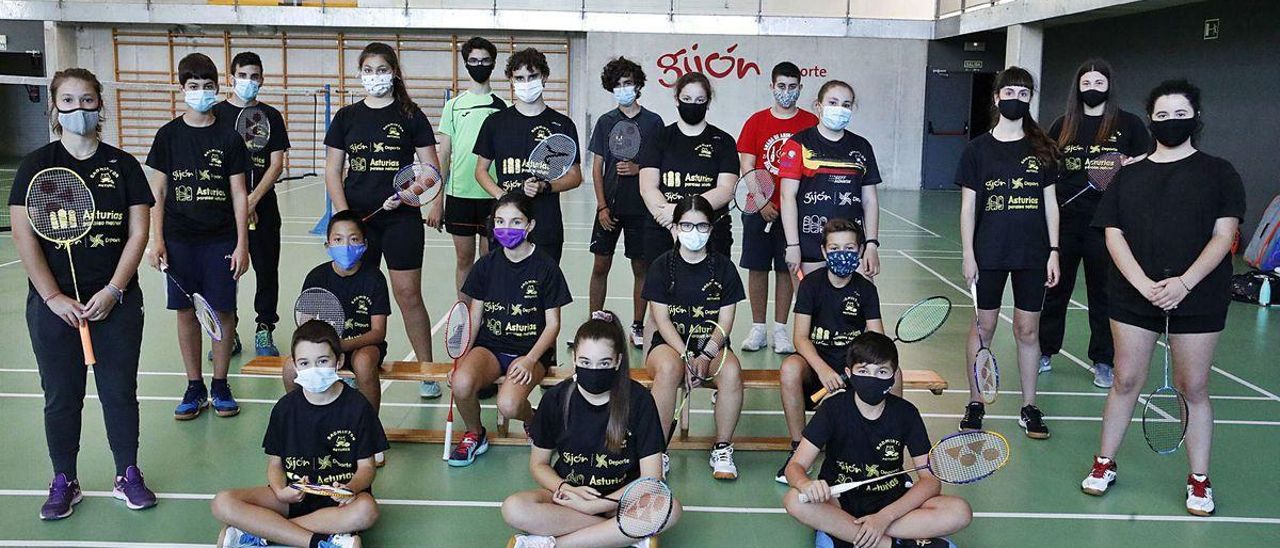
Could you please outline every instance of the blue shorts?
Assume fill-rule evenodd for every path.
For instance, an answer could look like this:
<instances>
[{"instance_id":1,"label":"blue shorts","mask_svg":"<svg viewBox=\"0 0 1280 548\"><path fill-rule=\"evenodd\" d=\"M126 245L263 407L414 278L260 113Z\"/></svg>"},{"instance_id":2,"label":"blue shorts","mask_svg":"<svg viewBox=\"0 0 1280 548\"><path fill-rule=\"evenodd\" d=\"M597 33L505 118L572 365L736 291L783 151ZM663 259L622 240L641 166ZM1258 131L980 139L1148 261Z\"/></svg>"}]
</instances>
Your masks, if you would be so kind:
<instances>
[{"instance_id":1,"label":"blue shorts","mask_svg":"<svg viewBox=\"0 0 1280 548\"><path fill-rule=\"evenodd\" d=\"M204 297L213 309L219 312L236 312L237 283L230 268L230 256L235 248L235 240L227 240L204 243L190 243L171 238L165 241L169 277L167 277L167 308L171 310L189 309L193 307L192 302L175 283L174 278L188 294L198 293Z\"/></svg>"},{"instance_id":2,"label":"blue shorts","mask_svg":"<svg viewBox=\"0 0 1280 548\"><path fill-rule=\"evenodd\" d=\"M741 218L743 227L743 243L739 266L749 271L759 272L772 270L778 272L784 272L788 270L785 261L785 240L784 231L780 219L772 223L766 222L759 214L751 215L743 214ZM764 229L769 224L769 231Z\"/></svg>"},{"instance_id":3,"label":"blue shorts","mask_svg":"<svg viewBox=\"0 0 1280 548\"><path fill-rule=\"evenodd\" d=\"M482 348L494 355L498 362L500 370L500 375L505 376L509 369L512 362L524 354L515 354L498 352L485 347L481 345L476 345L475 348ZM545 368L552 366L551 355L554 353L549 351L543 354L539 362Z\"/></svg>"}]
</instances>

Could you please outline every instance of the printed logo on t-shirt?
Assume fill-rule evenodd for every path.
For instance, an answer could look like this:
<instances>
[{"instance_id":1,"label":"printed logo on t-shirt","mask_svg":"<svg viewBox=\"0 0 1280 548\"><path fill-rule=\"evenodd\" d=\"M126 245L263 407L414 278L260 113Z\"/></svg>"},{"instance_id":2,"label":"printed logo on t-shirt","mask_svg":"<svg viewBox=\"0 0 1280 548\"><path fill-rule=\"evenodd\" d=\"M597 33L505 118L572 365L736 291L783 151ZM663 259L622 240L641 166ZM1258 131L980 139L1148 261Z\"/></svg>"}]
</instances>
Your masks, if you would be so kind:
<instances>
[{"instance_id":1,"label":"printed logo on t-shirt","mask_svg":"<svg viewBox=\"0 0 1280 548\"><path fill-rule=\"evenodd\" d=\"M373 153L398 152L403 148L398 145L380 142L373 142Z\"/></svg>"},{"instance_id":2,"label":"printed logo on t-shirt","mask_svg":"<svg viewBox=\"0 0 1280 548\"><path fill-rule=\"evenodd\" d=\"M354 172L363 172L367 171L367 160L362 157L351 156L349 159L349 169Z\"/></svg>"},{"instance_id":3,"label":"printed logo on t-shirt","mask_svg":"<svg viewBox=\"0 0 1280 548\"><path fill-rule=\"evenodd\" d=\"M535 299L539 296L538 284L538 280L526 280L521 285L523 293L524 299Z\"/></svg>"},{"instance_id":4,"label":"printed logo on t-shirt","mask_svg":"<svg viewBox=\"0 0 1280 548\"><path fill-rule=\"evenodd\" d=\"M116 189L116 182L120 177L120 173L111 168L105 167L100 167L95 169L91 172L89 177L90 181L95 182L100 189Z\"/></svg>"},{"instance_id":5,"label":"printed logo on t-shirt","mask_svg":"<svg viewBox=\"0 0 1280 548\"><path fill-rule=\"evenodd\" d=\"M371 303L371 299L365 295L357 295L352 300L352 304L358 314L368 314Z\"/></svg>"},{"instance_id":6,"label":"printed logo on t-shirt","mask_svg":"<svg viewBox=\"0 0 1280 548\"><path fill-rule=\"evenodd\" d=\"M1005 207L1005 195L992 195L987 197L987 200L983 211L992 212L1004 211Z\"/></svg>"},{"instance_id":7,"label":"printed logo on t-shirt","mask_svg":"<svg viewBox=\"0 0 1280 548\"><path fill-rule=\"evenodd\" d=\"M857 317L861 315L861 311L859 299L857 294L845 296L842 308L842 312L844 315Z\"/></svg>"},{"instance_id":8,"label":"printed logo on t-shirt","mask_svg":"<svg viewBox=\"0 0 1280 548\"><path fill-rule=\"evenodd\" d=\"M352 445L355 440L354 434L349 430L338 430L328 434L327 439L331 444L333 451L338 452L348 452L352 451Z\"/></svg>"},{"instance_id":9,"label":"printed logo on t-shirt","mask_svg":"<svg viewBox=\"0 0 1280 548\"><path fill-rule=\"evenodd\" d=\"M1027 156L1022 159L1021 163L1024 167L1025 173L1030 174L1038 174L1040 169L1040 161L1034 156Z\"/></svg>"},{"instance_id":10,"label":"printed logo on t-shirt","mask_svg":"<svg viewBox=\"0 0 1280 548\"><path fill-rule=\"evenodd\" d=\"M713 144L705 143L696 145L694 149L695 154L700 158L707 159L712 158L714 150Z\"/></svg>"},{"instance_id":11,"label":"printed logo on t-shirt","mask_svg":"<svg viewBox=\"0 0 1280 548\"><path fill-rule=\"evenodd\" d=\"M180 185L175 187L174 192L176 201L181 202L189 202L194 201L194 196L193 187L186 185Z\"/></svg>"},{"instance_id":12,"label":"printed logo on t-shirt","mask_svg":"<svg viewBox=\"0 0 1280 548\"><path fill-rule=\"evenodd\" d=\"M801 228L801 232L808 234L817 234L821 232L828 219L825 215L806 215L802 217Z\"/></svg>"},{"instance_id":13,"label":"printed logo on t-shirt","mask_svg":"<svg viewBox=\"0 0 1280 548\"><path fill-rule=\"evenodd\" d=\"M536 307L529 307L517 304L513 304L511 307L510 314L512 316L520 316L529 314L537 311Z\"/></svg>"},{"instance_id":14,"label":"printed logo on t-shirt","mask_svg":"<svg viewBox=\"0 0 1280 548\"><path fill-rule=\"evenodd\" d=\"M370 147L365 143L358 142L348 145L348 150L349 154L358 154L366 150Z\"/></svg>"},{"instance_id":15,"label":"printed logo on t-shirt","mask_svg":"<svg viewBox=\"0 0 1280 548\"><path fill-rule=\"evenodd\" d=\"M219 149L210 149L204 152L204 156L209 166L215 168L223 167L223 152Z\"/></svg>"},{"instance_id":16,"label":"printed logo on t-shirt","mask_svg":"<svg viewBox=\"0 0 1280 548\"><path fill-rule=\"evenodd\" d=\"M790 138L793 134L789 132L782 132L769 137L763 145L763 163L764 169L775 176L779 174L778 163L779 157L783 150L783 146ZM790 153L794 156L794 151Z\"/></svg>"},{"instance_id":17,"label":"printed logo on t-shirt","mask_svg":"<svg viewBox=\"0 0 1280 548\"><path fill-rule=\"evenodd\" d=\"M400 124L396 123L390 123L383 126L383 130L385 133L387 139L399 139L403 136L404 130Z\"/></svg>"},{"instance_id":18,"label":"printed logo on t-shirt","mask_svg":"<svg viewBox=\"0 0 1280 548\"><path fill-rule=\"evenodd\" d=\"M531 129L531 134L534 136L535 142L540 143L552 134L555 133L551 129L543 125L538 125ZM560 124L554 124L558 126Z\"/></svg>"},{"instance_id":19,"label":"printed logo on t-shirt","mask_svg":"<svg viewBox=\"0 0 1280 548\"><path fill-rule=\"evenodd\" d=\"M720 301L723 288L723 286L719 280L713 279L707 282L702 288L703 293L705 294L707 300L716 302Z\"/></svg>"}]
</instances>

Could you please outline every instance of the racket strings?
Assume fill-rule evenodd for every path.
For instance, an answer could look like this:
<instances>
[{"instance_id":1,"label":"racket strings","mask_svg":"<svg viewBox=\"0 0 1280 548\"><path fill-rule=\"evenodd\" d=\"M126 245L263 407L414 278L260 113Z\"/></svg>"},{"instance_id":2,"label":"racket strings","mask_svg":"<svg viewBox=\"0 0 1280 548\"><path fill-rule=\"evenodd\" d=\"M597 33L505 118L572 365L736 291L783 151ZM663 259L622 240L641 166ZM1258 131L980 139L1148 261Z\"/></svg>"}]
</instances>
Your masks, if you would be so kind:
<instances>
[{"instance_id":1,"label":"racket strings","mask_svg":"<svg viewBox=\"0 0 1280 548\"><path fill-rule=\"evenodd\" d=\"M610 152L617 160L628 161L633 159L638 155L641 145L641 137L638 125L629 121L619 121L610 132L609 145Z\"/></svg>"},{"instance_id":2,"label":"racket strings","mask_svg":"<svg viewBox=\"0 0 1280 548\"><path fill-rule=\"evenodd\" d=\"M749 172L741 177L735 188L735 205L742 211L749 214L757 213L769 202L776 191L776 183L770 173L760 168Z\"/></svg>"},{"instance_id":3,"label":"racket strings","mask_svg":"<svg viewBox=\"0 0 1280 548\"><path fill-rule=\"evenodd\" d=\"M394 178L393 185L402 204L418 207L430 202L438 195L442 187L440 174L430 164L416 163L399 170Z\"/></svg>"},{"instance_id":4,"label":"racket strings","mask_svg":"<svg viewBox=\"0 0 1280 548\"><path fill-rule=\"evenodd\" d=\"M1105 191L1118 173L1123 164L1123 155L1117 152L1111 152L1086 160L1086 173L1091 186L1100 191Z\"/></svg>"},{"instance_id":5,"label":"racket strings","mask_svg":"<svg viewBox=\"0 0 1280 548\"><path fill-rule=\"evenodd\" d=\"M450 357L456 359L462 357L470 343L469 314L465 305L456 305L450 312L446 325L446 330L448 334L446 338L446 351Z\"/></svg>"},{"instance_id":6,"label":"racket strings","mask_svg":"<svg viewBox=\"0 0 1280 548\"><path fill-rule=\"evenodd\" d=\"M907 343L917 342L933 334L945 323L951 310L951 303L947 298L939 296L930 298L914 306L903 315L898 321L895 328L896 338L901 341Z\"/></svg>"},{"instance_id":7,"label":"racket strings","mask_svg":"<svg viewBox=\"0 0 1280 548\"><path fill-rule=\"evenodd\" d=\"M577 146L573 139L564 134L553 134L545 139L534 148L527 161L527 169L534 177L546 181L553 181L562 177L569 171L577 155Z\"/></svg>"},{"instance_id":8,"label":"racket strings","mask_svg":"<svg viewBox=\"0 0 1280 548\"><path fill-rule=\"evenodd\" d=\"M986 403L993 403L998 392L999 382L999 375L994 355L989 349L983 348L977 352L974 363L974 375L981 395Z\"/></svg>"},{"instance_id":9,"label":"racket strings","mask_svg":"<svg viewBox=\"0 0 1280 548\"><path fill-rule=\"evenodd\" d=\"M1166 454L1176 451L1183 443L1187 426L1187 405L1184 397L1174 389L1166 386L1157 390L1149 396L1143 410L1142 423L1144 437L1150 448L1157 453Z\"/></svg>"},{"instance_id":10,"label":"racket strings","mask_svg":"<svg viewBox=\"0 0 1280 548\"><path fill-rule=\"evenodd\" d=\"M270 125L263 112L257 109L244 109L237 118L237 130L250 150L256 152L265 147L269 139L270 133Z\"/></svg>"},{"instance_id":11,"label":"racket strings","mask_svg":"<svg viewBox=\"0 0 1280 548\"><path fill-rule=\"evenodd\" d=\"M81 238L91 229L95 219L95 203L92 195L82 179L71 170L63 168L51 168L37 174L31 181L25 203L30 223L37 234L47 240L62 244L68 244Z\"/></svg>"},{"instance_id":12,"label":"racket strings","mask_svg":"<svg viewBox=\"0 0 1280 548\"><path fill-rule=\"evenodd\" d=\"M672 495L670 489L657 479L642 479L635 482L625 490L619 501L617 520L621 531L629 537L640 538L651 536L661 531L669 518L672 507Z\"/></svg>"},{"instance_id":13,"label":"racket strings","mask_svg":"<svg viewBox=\"0 0 1280 548\"><path fill-rule=\"evenodd\" d=\"M940 481L955 484L971 483L989 476L1002 467L1008 460L1010 452L1007 441L997 434L984 431L972 431L957 434L942 440L929 453L929 468Z\"/></svg>"},{"instance_id":14,"label":"racket strings","mask_svg":"<svg viewBox=\"0 0 1280 548\"><path fill-rule=\"evenodd\" d=\"M191 294L191 299L196 317L203 330L215 341L221 341L223 337L221 323L216 312L202 295L198 294Z\"/></svg>"},{"instance_id":15,"label":"racket strings","mask_svg":"<svg viewBox=\"0 0 1280 548\"><path fill-rule=\"evenodd\" d=\"M308 288L301 293L295 303L295 321L299 325L313 319L322 321L332 326L341 338L345 329L345 311L341 303L333 293L321 288Z\"/></svg>"}]
</instances>

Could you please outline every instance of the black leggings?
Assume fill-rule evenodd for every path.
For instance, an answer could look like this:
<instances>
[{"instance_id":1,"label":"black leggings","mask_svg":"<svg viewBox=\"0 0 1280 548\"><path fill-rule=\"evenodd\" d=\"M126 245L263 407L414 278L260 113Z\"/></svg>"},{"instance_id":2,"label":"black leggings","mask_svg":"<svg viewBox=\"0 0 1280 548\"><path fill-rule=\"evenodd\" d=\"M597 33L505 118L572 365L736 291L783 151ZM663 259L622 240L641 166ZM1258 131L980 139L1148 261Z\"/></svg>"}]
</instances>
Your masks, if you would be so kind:
<instances>
[{"instance_id":1,"label":"black leggings","mask_svg":"<svg viewBox=\"0 0 1280 548\"><path fill-rule=\"evenodd\" d=\"M88 372L85 364L78 332L53 314L34 290L30 290L27 301L26 319L44 394L44 425L49 454L55 474L66 474L69 479L76 479L82 417ZM134 283L127 292L123 303L116 306L104 321L90 322L90 330L97 362L93 370L98 397L102 406L108 441L114 458L117 475L123 475L128 467L136 464L139 439L139 406L137 398L137 375L143 328L143 295Z\"/></svg>"},{"instance_id":2,"label":"black leggings","mask_svg":"<svg viewBox=\"0 0 1280 548\"><path fill-rule=\"evenodd\" d=\"M279 225L261 224L254 230L250 231L248 240L250 257L256 280L254 307L256 314L255 323L274 326L279 321L278 308L279 286L279 268L281 248L281 232Z\"/></svg>"},{"instance_id":3,"label":"black leggings","mask_svg":"<svg viewBox=\"0 0 1280 548\"><path fill-rule=\"evenodd\" d=\"M1090 328L1088 356L1093 363L1112 364L1114 357L1113 342L1108 317L1107 273L1111 263L1102 229L1087 227L1087 219L1081 219L1064 212L1060 228L1060 260L1061 276L1058 284L1048 290L1040 323L1040 342L1042 355L1056 355L1062 349L1068 307L1076 283L1078 266L1083 262L1087 294L1088 316Z\"/></svg>"}]
</instances>

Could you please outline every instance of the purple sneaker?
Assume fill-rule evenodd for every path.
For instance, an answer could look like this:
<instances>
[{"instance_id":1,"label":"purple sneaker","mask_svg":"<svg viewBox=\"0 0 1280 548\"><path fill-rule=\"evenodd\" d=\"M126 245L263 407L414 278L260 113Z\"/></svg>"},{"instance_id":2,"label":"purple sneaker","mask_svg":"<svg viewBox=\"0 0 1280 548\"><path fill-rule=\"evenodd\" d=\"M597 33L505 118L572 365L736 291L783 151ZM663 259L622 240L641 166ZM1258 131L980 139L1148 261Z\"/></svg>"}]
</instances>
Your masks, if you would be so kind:
<instances>
[{"instance_id":1,"label":"purple sneaker","mask_svg":"<svg viewBox=\"0 0 1280 548\"><path fill-rule=\"evenodd\" d=\"M81 501L83 496L78 481L68 481L66 474L56 474L49 488L49 495L41 509L40 514L40 520L59 520L70 516L73 512L73 507Z\"/></svg>"},{"instance_id":2,"label":"purple sneaker","mask_svg":"<svg viewBox=\"0 0 1280 548\"><path fill-rule=\"evenodd\" d=\"M125 501L127 507L132 510L139 510L154 507L157 503L157 496L145 485L142 473L136 466L129 466L126 470L125 475L116 479L112 495L117 499Z\"/></svg>"}]
</instances>

